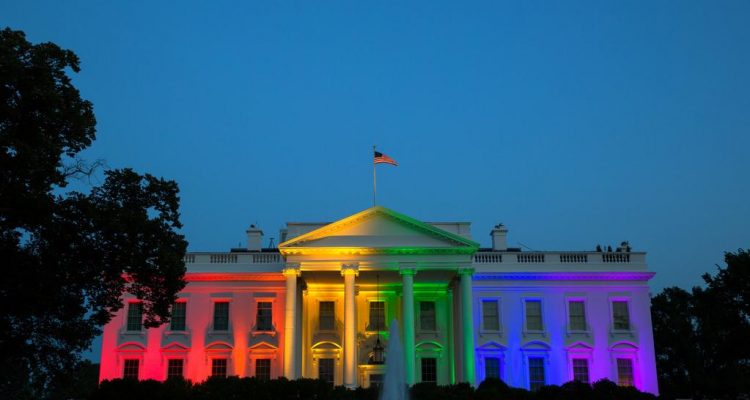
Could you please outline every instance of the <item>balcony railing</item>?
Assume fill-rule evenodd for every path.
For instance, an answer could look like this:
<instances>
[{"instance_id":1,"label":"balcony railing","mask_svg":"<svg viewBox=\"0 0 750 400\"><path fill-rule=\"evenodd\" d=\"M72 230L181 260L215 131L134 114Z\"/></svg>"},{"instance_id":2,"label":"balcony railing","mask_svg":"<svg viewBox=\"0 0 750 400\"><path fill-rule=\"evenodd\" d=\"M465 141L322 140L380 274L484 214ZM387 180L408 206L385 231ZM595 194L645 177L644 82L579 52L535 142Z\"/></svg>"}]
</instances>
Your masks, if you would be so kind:
<instances>
[{"instance_id":1,"label":"balcony railing","mask_svg":"<svg viewBox=\"0 0 750 400\"><path fill-rule=\"evenodd\" d=\"M278 253L191 253L185 255L184 260L186 264L277 264L282 262L282 256Z\"/></svg>"},{"instance_id":2,"label":"balcony railing","mask_svg":"<svg viewBox=\"0 0 750 400\"><path fill-rule=\"evenodd\" d=\"M252 263L267 264L277 263L281 262L281 258L280 254L274 253L262 253L258 254L252 254Z\"/></svg>"},{"instance_id":3,"label":"balcony railing","mask_svg":"<svg viewBox=\"0 0 750 400\"><path fill-rule=\"evenodd\" d=\"M476 253L474 257L474 261L478 263L502 263L503 255L499 253Z\"/></svg>"},{"instance_id":4,"label":"balcony railing","mask_svg":"<svg viewBox=\"0 0 750 400\"><path fill-rule=\"evenodd\" d=\"M236 254L210 254L210 263L237 263L238 258Z\"/></svg>"},{"instance_id":5,"label":"balcony railing","mask_svg":"<svg viewBox=\"0 0 750 400\"><path fill-rule=\"evenodd\" d=\"M630 253L602 253L603 261L607 263L630 263Z\"/></svg>"},{"instance_id":6,"label":"balcony railing","mask_svg":"<svg viewBox=\"0 0 750 400\"><path fill-rule=\"evenodd\" d=\"M524 264L599 264L603 263L612 264L645 263L645 253L637 252L626 253L622 252L493 252L483 251L474 254L474 263L481 264L513 264L517 263ZM185 264L279 264L283 262L282 256L278 253L191 253L185 255L184 260Z\"/></svg>"},{"instance_id":7,"label":"balcony railing","mask_svg":"<svg viewBox=\"0 0 750 400\"><path fill-rule=\"evenodd\" d=\"M560 262L565 263L584 263L588 262L588 255L580 253L561 253L560 256Z\"/></svg>"},{"instance_id":8,"label":"balcony railing","mask_svg":"<svg viewBox=\"0 0 750 400\"><path fill-rule=\"evenodd\" d=\"M543 263L545 260L545 253L524 253L522 254L517 254L517 262L522 263Z\"/></svg>"},{"instance_id":9,"label":"balcony railing","mask_svg":"<svg viewBox=\"0 0 750 400\"><path fill-rule=\"evenodd\" d=\"M645 253L641 252L543 252L513 252L491 251L483 251L474 254L474 263L479 264L587 264L638 264L645 263Z\"/></svg>"}]
</instances>

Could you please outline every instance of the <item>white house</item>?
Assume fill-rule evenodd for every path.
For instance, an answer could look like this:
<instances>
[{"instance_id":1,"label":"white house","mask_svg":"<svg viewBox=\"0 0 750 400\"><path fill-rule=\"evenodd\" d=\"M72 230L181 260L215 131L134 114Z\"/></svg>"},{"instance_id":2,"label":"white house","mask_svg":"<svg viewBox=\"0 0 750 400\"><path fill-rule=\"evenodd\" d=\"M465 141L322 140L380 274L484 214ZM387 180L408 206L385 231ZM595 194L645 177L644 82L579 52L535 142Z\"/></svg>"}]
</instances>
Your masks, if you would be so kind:
<instances>
[{"instance_id":1,"label":"white house","mask_svg":"<svg viewBox=\"0 0 750 400\"><path fill-rule=\"evenodd\" d=\"M275 249L261 249L262 232L253 226L248 231L248 248L226 252L186 254L188 286L180 293L171 324L152 329L142 328L139 300L132 298L104 329L100 376L101 380L126 377L163 380L178 375L198 382L212 375L256 376L263 379L282 376L319 378L347 387L368 386L382 379L381 347L387 343L390 320L398 320L402 328L407 382L453 383L462 381L477 384L487 377L499 377L512 386L535 389L545 384L560 384L575 379L590 383L604 378L656 394L657 386L648 282L654 273L648 271L645 253L622 248L614 252L590 251L554 251L530 252L506 247L508 230L500 225L491 231L493 248L481 248L471 239L469 222L422 222L383 207L373 207L332 223L288 223L282 234L282 243Z\"/></svg>"}]
</instances>

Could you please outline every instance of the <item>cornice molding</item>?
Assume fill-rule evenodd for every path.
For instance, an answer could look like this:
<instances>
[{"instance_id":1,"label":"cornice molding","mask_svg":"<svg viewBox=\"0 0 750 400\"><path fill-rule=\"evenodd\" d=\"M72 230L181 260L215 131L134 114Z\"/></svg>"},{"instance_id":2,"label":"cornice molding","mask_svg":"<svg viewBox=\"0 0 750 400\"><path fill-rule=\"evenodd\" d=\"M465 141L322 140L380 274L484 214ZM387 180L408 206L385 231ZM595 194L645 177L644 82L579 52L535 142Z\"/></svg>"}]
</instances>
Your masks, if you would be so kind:
<instances>
[{"instance_id":1,"label":"cornice molding","mask_svg":"<svg viewBox=\"0 0 750 400\"><path fill-rule=\"evenodd\" d=\"M353 255L358 256L381 255L471 255L476 252L476 248L470 247L401 247L379 248L355 247L288 247L279 249L282 255L287 256L332 255L343 255L348 256Z\"/></svg>"}]
</instances>

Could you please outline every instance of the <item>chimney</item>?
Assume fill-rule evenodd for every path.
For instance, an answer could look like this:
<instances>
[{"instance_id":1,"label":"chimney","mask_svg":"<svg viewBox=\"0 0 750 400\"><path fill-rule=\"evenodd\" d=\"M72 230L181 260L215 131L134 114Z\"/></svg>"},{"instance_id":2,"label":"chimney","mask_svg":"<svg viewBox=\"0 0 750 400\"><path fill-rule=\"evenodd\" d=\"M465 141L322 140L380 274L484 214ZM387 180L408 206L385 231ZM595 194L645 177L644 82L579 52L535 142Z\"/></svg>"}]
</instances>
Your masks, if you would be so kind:
<instances>
[{"instance_id":1,"label":"chimney","mask_svg":"<svg viewBox=\"0 0 750 400\"><path fill-rule=\"evenodd\" d=\"M491 232L492 242L492 249L496 251L507 251L507 230L501 222L495 226Z\"/></svg>"},{"instance_id":2,"label":"chimney","mask_svg":"<svg viewBox=\"0 0 750 400\"><path fill-rule=\"evenodd\" d=\"M261 251L262 246L263 232L258 228L254 225L250 225L246 232L247 233L248 241L247 247L248 251Z\"/></svg>"}]
</instances>

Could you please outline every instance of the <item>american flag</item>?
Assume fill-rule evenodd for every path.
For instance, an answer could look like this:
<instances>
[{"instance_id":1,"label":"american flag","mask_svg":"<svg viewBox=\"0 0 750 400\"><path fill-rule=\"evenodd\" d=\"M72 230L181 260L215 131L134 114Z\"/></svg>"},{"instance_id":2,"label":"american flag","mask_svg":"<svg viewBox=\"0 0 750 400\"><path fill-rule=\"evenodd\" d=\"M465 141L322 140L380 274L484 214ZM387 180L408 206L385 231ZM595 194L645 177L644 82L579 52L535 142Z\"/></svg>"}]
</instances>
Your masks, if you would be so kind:
<instances>
[{"instance_id":1,"label":"american flag","mask_svg":"<svg viewBox=\"0 0 750 400\"><path fill-rule=\"evenodd\" d=\"M388 156L382 153L375 151L374 154L374 164L384 163L389 164L396 166L398 166L397 162Z\"/></svg>"}]
</instances>

